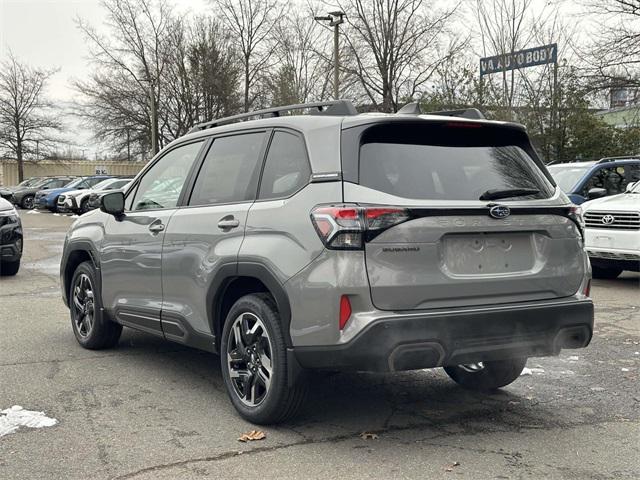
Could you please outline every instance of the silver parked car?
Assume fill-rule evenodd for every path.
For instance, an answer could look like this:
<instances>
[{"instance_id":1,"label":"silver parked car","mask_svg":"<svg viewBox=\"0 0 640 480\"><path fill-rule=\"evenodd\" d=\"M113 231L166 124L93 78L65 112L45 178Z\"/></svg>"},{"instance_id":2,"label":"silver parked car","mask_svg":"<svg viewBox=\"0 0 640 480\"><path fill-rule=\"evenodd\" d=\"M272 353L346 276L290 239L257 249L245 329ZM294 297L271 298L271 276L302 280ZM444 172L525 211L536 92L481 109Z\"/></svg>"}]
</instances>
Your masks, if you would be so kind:
<instances>
[{"instance_id":1,"label":"silver parked car","mask_svg":"<svg viewBox=\"0 0 640 480\"><path fill-rule=\"evenodd\" d=\"M589 296L591 272L583 244L583 222L578 208L570 203L540 162L522 125L484 120L477 110L422 115L414 104L393 115L359 115L348 101L336 101L263 110L202 124L161 151L135 179L126 193L112 192L101 197L101 208L79 218L67 234L61 266L62 292L77 341L87 349L114 347L124 326L219 354L224 382L233 405L244 418L256 423L280 422L295 413L304 401L306 369L396 371L443 366L453 380L470 389L489 390L508 385L520 375L528 357L556 355L564 348L584 348L591 341L594 309ZM308 115L284 115L297 110L308 110Z\"/></svg>"}]
</instances>

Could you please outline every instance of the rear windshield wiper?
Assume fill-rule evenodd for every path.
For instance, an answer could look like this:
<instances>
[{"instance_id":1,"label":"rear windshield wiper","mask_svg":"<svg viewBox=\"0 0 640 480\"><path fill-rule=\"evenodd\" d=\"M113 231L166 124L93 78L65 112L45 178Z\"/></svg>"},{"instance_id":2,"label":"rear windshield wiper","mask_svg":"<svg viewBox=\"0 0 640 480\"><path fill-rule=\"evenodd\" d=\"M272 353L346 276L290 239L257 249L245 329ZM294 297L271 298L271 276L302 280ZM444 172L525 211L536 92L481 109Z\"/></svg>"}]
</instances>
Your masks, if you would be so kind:
<instances>
[{"instance_id":1,"label":"rear windshield wiper","mask_svg":"<svg viewBox=\"0 0 640 480\"><path fill-rule=\"evenodd\" d=\"M479 200L494 200L513 197L518 197L538 194L541 191L534 189L492 189L484 192L479 198Z\"/></svg>"}]
</instances>

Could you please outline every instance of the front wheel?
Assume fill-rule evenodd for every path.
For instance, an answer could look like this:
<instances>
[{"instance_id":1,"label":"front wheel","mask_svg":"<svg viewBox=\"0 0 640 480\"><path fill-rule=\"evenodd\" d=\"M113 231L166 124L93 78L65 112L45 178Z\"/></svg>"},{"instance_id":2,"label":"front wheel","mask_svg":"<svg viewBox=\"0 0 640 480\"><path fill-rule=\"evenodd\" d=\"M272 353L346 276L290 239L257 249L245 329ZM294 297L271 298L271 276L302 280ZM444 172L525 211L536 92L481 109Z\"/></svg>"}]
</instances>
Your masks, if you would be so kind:
<instances>
[{"instance_id":1,"label":"front wheel","mask_svg":"<svg viewBox=\"0 0 640 480\"><path fill-rule=\"evenodd\" d=\"M282 422L296 414L303 402L306 395L306 386L304 381L299 381L289 388L286 346L278 312L275 304L270 294L249 294L239 299L232 307L227 316L223 330L220 349L222 374L225 386L230 399L236 409L243 418L255 424L270 424Z\"/></svg>"},{"instance_id":2,"label":"front wheel","mask_svg":"<svg viewBox=\"0 0 640 480\"><path fill-rule=\"evenodd\" d=\"M470 364L444 367L444 369L451 379L460 385L471 390L486 391L494 390L510 384L520 376L527 362L527 358L514 358L510 359L497 361L489 361Z\"/></svg>"},{"instance_id":3,"label":"front wheel","mask_svg":"<svg viewBox=\"0 0 640 480\"><path fill-rule=\"evenodd\" d=\"M77 268L73 276L69 292L69 304L71 320L73 331L78 342L83 348L95 350L113 347L118 343L122 330L122 326L109 320L105 315L102 309L101 296L100 292L97 288L97 274L91 262L83 262Z\"/></svg>"},{"instance_id":4,"label":"front wheel","mask_svg":"<svg viewBox=\"0 0 640 480\"><path fill-rule=\"evenodd\" d=\"M18 273L20 266L20 258L19 260L8 262L10 261L0 261L0 276L14 276Z\"/></svg>"},{"instance_id":5,"label":"front wheel","mask_svg":"<svg viewBox=\"0 0 640 480\"><path fill-rule=\"evenodd\" d=\"M34 195L27 195L25 196L24 196L20 203L20 205L23 209L27 209L29 210L33 209L35 205L34 202Z\"/></svg>"}]
</instances>

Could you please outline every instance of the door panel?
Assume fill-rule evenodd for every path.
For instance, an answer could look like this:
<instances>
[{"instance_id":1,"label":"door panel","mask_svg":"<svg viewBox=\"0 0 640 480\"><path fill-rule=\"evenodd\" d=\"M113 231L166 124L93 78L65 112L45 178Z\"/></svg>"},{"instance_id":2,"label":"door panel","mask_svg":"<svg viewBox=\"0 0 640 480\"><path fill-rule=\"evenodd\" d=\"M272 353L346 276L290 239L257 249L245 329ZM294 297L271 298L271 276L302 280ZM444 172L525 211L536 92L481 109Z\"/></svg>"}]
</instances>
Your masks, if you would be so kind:
<instances>
[{"instance_id":1,"label":"door panel","mask_svg":"<svg viewBox=\"0 0 640 480\"><path fill-rule=\"evenodd\" d=\"M105 306L115 317L121 323L153 333L161 334L160 313L162 304L161 259L163 240L169 219L176 210L170 210L129 212L121 219L110 217L105 226L105 233L101 255L103 301ZM165 230L158 229L161 225L165 226Z\"/></svg>"},{"instance_id":2,"label":"door panel","mask_svg":"<svg viewBox=\"0 0 640 480\"><path fill-rule=\"evenodd\" d=\"M165 235L162 256L162 276L163 300L162 317L163 327L168 321L167 329L175 338L170 339L191 344L191 339L187 338L190 333L212 334L208 318L207 293L215 275L222 266L228 264L236 264L239 250L243 239L248 209L251 202L235 205L225 205L184 208L177 211L170 221ZM187 325L178 325L184 321Z\"/></svg>"}]
</instances>

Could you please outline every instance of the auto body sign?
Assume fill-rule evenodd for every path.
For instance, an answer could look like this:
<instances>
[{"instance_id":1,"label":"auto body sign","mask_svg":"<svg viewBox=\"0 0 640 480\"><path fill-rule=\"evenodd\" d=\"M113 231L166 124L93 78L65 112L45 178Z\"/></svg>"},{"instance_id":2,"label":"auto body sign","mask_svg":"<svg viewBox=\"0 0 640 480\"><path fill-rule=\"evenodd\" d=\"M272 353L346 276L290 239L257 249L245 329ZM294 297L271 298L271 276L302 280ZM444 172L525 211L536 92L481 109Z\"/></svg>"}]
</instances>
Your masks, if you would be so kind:
<instances>
[{"instance_id":1,"label":"auto body sign","mask_svg":"<svg viewBox=\"0 0 640 480\"><path fill-rule=\"evenodd\" d=\"M493 56L480 59L480 76L494 73L516 69L557 62L557 43L546 45L518 51L508 54Z\"/></svg>"}]
</instances>

